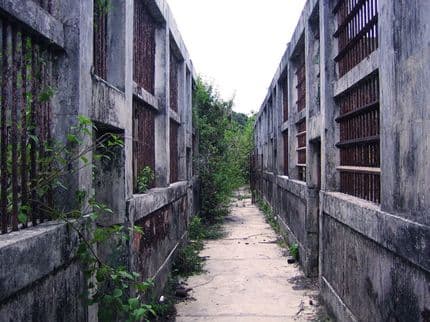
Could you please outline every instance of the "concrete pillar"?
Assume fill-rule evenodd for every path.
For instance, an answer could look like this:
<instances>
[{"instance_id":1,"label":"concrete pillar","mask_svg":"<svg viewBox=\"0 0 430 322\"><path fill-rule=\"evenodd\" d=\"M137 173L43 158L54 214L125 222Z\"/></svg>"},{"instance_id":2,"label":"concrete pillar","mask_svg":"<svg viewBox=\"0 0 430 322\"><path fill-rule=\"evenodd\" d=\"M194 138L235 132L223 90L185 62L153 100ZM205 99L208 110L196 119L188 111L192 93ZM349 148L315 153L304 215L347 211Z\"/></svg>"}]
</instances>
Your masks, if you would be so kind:
<instances>
[{"instance_id":1,"label":"concrete pillar","mask_svg":"<svg viewBox=\"0 0 430 322\"><path fill-rule=\"evenodd\" d=\"M428 153L430 149L430 92L427 87L430 82L430 76L428 69L430 62L430 49L429 45L430 33L428 18L430 14L430 2L425 0L416 0L413 5L402 2L383 0L378 2L380 37L380 92L381 102L380 106L381 170L381 207L384 211L396 213L422 224L430 225L430 163L428 159Z\"/></svg>"},{"instance_id":2,"label":"concrete pillar","mask_svg":"<svg viewBox=\"0 0 430 322\"><path fill-rule=\"evenodd\" d=\"M169 129L170 125L169 112L170 97L169 92L169 68L170 64L169 49L170 48L169 31L165 24L156 31L156 59L155 68L156 72L155 77L155 96L157 97L160 104L160 109L155 120L155 161L156 183L157 187L166 187L169 185L170 171L170 160Z\"/></svg>"},{"instance_id":3,"label":"concrete pillar","mask_svg":"<svg viewBox=\"0 0 430 322\"><path fill-rule=\"evenodd\" d=\"M319 71L316 67L315 55L315 51L318 46L311 26L312 22L308 21L304 30L305 36L305 54L306 76L306 111L307 133L307 148L306 152L307 166L306 176L307 186L306 200L307 204L305 222L305 228L306 262L304 266L305 274L309 276L318 276L318 246L319 242L318 238L319 222L319 197L320 175L320 138L319 127L314 125L319 122L319 103L316 98L319 96L319 85L318 75Z\"/></svg>"},{"instance_id":4,"label":"concrete pillar","mask_svg":"<svg viewBox=\"0 0 430 322\"><path fill-rule=\"evenodd\" d=\"M179 66L178 77L178 114L181 120L181 125L178 131L178 180L182 181L187 179L186 148L187 121L187 102L186 91L187 87L186 80L186 66L185 62L181 62Z\"/></svg>"},{"instance_id":5,"label":"concrete pillar","mask_svg":"<svg viewBox=\"0 0 430 322\"><path fill-rule=\"evenodd\" d=\"M60 21L74 21L74 23L68 25L64 30L64 52L59 52L57 60L53 63L54 75L58 75L56 82L55 95L53 99L53 136L56 140L66 143L67 141L66 137L72 126L76 125L78 115L90 117L90 112L92 89L92 82L91 75L93 44L92 34L93 16L88 14L88 12L93 12L93 1L85 1L81 2L69 1L59 3L58 12ZM64 180L67 184L68 188L68 192L61 192L56 197L58 202L66 207L75 208L74 198L70 198L70 194L79 189L91 192L92 188L92 171L91 167L85 167L76 173L67 176ZM80 160L76 167L85 165ZM91 145L91 138L88 138L86 143ZM86 157L91 163L91 154ZM67 55L63 53L67 51Z\"/></svg>"},{"instance_id":6,"label":"concrete pillar","mask_svg":"<svg viewBox=\"0 0 430 322\"><path fill-rule=\"evenodd\" d=\"M108 65L116 66L112 69L112 74L108 71L108 77L111 77L113 83L121 89L121 82L124 81L125 101L125 106L129 107L127 110L122 112L126 114L126 125L124 131L125 144L124 149L125 156L126 192L126 201L133 195L133 144L132 140L133 134L133 72L133 60L128 58L133 56L133 50L134 40L133 35L134 25L133 21L134 15L134 0L116 0L112 3L114 10L118 9L119 12L113 14L113 18L118 20L122 27L116 26L112 32L112 41L117 41L116 37L124 38L124 48L117 53L110 53L108 60ZM117 71L117 76L113 75L114 71ZM118 48L112 48L116 51ZM125 67L117 67L122 65Z\"/></svg>"},{"instance_id":7,"label":"concrete pillar","mask_svg":"<svg viewBox=\"0 0 430 322\"><path fill-rule=\"evenodd\" d=\"M332 16L332 1L328 0L320 0L319 5L320 51L320 56L321 84L320 89L321 111L321 181L321 191L336 191L339 186L339 175L335 167L339 164L339 154L335 146L339 136L337 126L333 126L335 123L336 112L335 103L333 97L333 83L335 80L335 65L333 58L335 55L335 49L333 45L333 35L336 27L335 22ZM319 210L319 260L319 278L322 279L323 257L323 236L322 232L323 222L323 217L322 208L320 205ZM319 201L321 206L322 200Z\"/></svg>"},{"instance_id":8,"label":"concrete pillar","mask_svg":"<svg viewBox=\"0 0 430 322\"><path fill-rule=\"evenodd\" d=\"M336 79L335 70L335 64L333 59L337 47L333 38L336 27L335 21L332 15L332 1L326 0L321 0L319 9L320 15L320 47L321 93L320 91L322 125L321 132L321 139L322 143L321 150L321 190L326 191L336 191L339 186L339 175L336 168L339 163L339 154L335 145L338 141L339 135L335 120L337 112L336 106L333 97L333 83Z\"/></svg>"},{"instance_id":9,"label":"concrete pillar","mask_svg":"<svg viewBox=\"0 0 430 322\"><path fill-rule=\"evenodd\" d=\"M133 67L132 62L129 62L126 57L130 57L129 47L130 43L133 44L133 1L129 0L124 1L120 0L111 0L108 15L108 31L107 54L107 81L122 91L128 91L124 86L131 84L126 77L129 77ZM131 31L129 28L131 24ZM131 68L131 70L126 69Z\"/></svg>"}]
</instances>

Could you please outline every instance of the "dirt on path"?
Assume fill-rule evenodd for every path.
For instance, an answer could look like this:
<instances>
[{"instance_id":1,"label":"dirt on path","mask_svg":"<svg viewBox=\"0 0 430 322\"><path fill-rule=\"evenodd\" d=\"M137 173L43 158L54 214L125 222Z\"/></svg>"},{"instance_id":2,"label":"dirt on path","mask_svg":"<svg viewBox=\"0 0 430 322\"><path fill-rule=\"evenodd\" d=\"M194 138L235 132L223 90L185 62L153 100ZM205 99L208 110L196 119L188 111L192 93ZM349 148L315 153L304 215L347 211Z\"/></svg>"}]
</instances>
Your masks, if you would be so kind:
<instances>
[{"instance_id":1,"label":"dirt on path","mask_svg":"<svg viewBox=\"0 0 430 322\"><path fill-rule=\"evenodd\" d=\"M207 259L204 268L206 272L188 279L187 283L191 290L189 299L176 305L177 313L176 321L320 321L320 307L318 301L318 291L314 281L304 277L297 264L288 264L285 255L285 250L278 245L277 236L265 220L263 215L256 206L251 204L251 200L246 190L242 190L237 193L237 197L232 203L232 210L225 222L225 235L222 239L206 242L201 255Z\"/></svg>"}]
</instances>

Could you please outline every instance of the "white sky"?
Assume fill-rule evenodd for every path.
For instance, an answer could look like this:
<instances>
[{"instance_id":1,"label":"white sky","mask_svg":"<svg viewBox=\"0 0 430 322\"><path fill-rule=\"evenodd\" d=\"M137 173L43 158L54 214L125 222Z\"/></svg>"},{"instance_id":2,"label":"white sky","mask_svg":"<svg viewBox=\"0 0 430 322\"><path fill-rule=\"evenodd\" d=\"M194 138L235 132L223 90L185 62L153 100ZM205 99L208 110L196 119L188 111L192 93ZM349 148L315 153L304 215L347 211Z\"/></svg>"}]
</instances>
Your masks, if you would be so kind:
<instances>
[{"instance_id":1,"label":"white sky","mask_svg":"<svg viewBox=\"0 0 430 322\"><path fill-rule=\"evenodd\" d=\"M171 8L179 29L187 47L197 73L215 84L223 98L228 99L235 96L235 111L246 113L258 110L266 94L271 81L294 30L304 6L305 0L167 0Z\"/></svg>"}]
</instances>

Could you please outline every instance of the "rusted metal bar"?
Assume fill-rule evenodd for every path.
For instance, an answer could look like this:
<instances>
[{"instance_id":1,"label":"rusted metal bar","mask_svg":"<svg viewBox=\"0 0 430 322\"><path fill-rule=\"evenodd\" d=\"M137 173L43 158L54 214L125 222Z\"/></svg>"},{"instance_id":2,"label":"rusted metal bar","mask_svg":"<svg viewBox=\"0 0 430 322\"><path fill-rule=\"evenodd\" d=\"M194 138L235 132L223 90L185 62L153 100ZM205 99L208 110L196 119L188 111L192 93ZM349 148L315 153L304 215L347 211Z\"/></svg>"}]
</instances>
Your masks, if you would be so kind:
<instances>
[{"instance_id":1,"label":"rusted metal bar","mask_svg":"<svg viewBox=\"0 0 430 322\"><path fill-rule=\"evenodd\" d=\"M339 107L340 116L335 120L339 123L340 129L340 142L336 145L340 150L340 158L341 164L339 168L341 179L341 191L368 200L375 202L380 202L380 165L379 146L380 142L379 133L379 82L377 73L373 73L356 84L335 99Z\"/></svg>"},{"instance_id":2,"label":"rusted metal bar","mask_svg":"<svg viewBox=\"0 0 430 322\"><path fill-rule=\"evenodd\" d=\"M284 131L286 132L283 132L284 154L284 175L287 175L288 177L289 171L288 169L289 165L288 159L289 157L289 144L288 139L289 139L288 135L288 131Z\"/></svg>"},{"instance_id":3,"label":"rusted metal bar","mask_svg":"<svg viewBox=\"0 0 430 322\"><path fill-rule=\"evenodd\" d=\"M287 76L283 82L282 90L283 88L283 119L285 123L288 119L288 107L289 109L288 102L288 81Z\"/></svg>"},{"instance_id":4,"label":"rusted metal bar","mask_svg":"<svg viewBox=\"0 0 430 322\"><path fill-rule=\"evenodd\" d=\"M170 182L173 183L178 181L178 136L179 124L176 123L171 120L170 123Z\"/></svg>"},{"instance_id":5,"label":"rusted metal bar","mask_svg":"<svg viewBox=\"0 0 430 322\"><path fill-rule=\"evenodd\" d=\"M338 27L333 36L338 39L339 54L334 59L338 63L340 76L345 74L371 53L378 48L378 23L377 0L371 0L342 1L342 0L337 3L334 13L336 15Z\"/></svg>"},{"instance_id":6,"label":"rusted metal bar","mask_svg":"<svg viewBox=\"0 0 430 322\"><path fill-rule=\"evenodd\" d=\"M135 190L137 187L137 177L141 171L143 169L148 166L155 172L155 112L151 107L134 99L133 104L133 161L134 183ZM155 182L151 182L149 186L151 188L153 187Z\"/></svg>"},{"instance_id":7,"label":"rusted metal bar","mask_svg":"<svg viewBox=\"0 0 430 322\"><path fill-rule=\"evenodd\" d=\"M30 119L30 182L31 200L30 205L32 222L33 226L37 225L38 215L38 208L36 186L38 178L37 173L37 153L36 132L36 118L38 101L38 97L39 93L38 88L40 80L38 76L40 72L39 69L39 47L32 38L32 46L31 69L31 94Z\"/></svg>"},{"instance_id":8,"label":"rusted metal bar","mask_svg":"<svg viewBox=\"0 0 430 322\"><path fill-rule=\"evenodd\" d=\"M1 172L1 200L0 208L2 219L2 233L7 233L8 229L9 217L7 206L8 184L7 153L8 140L7 129L8 126L6 118L9 107L9 95L8 95L10 75L10 61L11 57L10 52L10 44L9 40L10 26L4 21L2 21L2 31L1 35L2 41L2 86L1 90L2 94L1 101L1 166L0 164Z\"/></svg>"},{"instance_id":9,"label":"rusted metal bar","mask_svg":"<svg viewBox=\"0 0 430 322\"><path fill-rule=\"evenodd\" d=\"M337 56L333 59L337 62L344 57L347 53L352 52L353 55L355 55L357 51L351 51L352 48L356 46L358 40L366 34L369 30L371 31L378 21L378 16L374 16L353 38L349 40L349 41L345 46L345 47L340 50ZM358 61L355 56L353 60L354 61ZM373 52L374 48L372 48Z\"/></svg>"},{"instance_id":10,"label":"rusted metal bar","mask_svg":"<svg viewBox=\"0 0 430 322\"><path fill-rule=\"evenodd\" d=\"M13 232L18 230L18 103L18 70L20 69L20 65L18 49L18 44L19 40L18 36L18 32L14 27L12 30L12 57L13 62L12 67L12 97L11 120L11 138L10 142L11 152L11 174L12 196L12 202L11 223Z\"/></svg>"},{"instance_id":11,"label":"rusted metal bar","mask_svg":"<svg viewBox=\"0 0 430 322\"><path fill-rule=\"evenodd\" d=\"M40 214L38 203L45 203L52 205L52 190L48 190L44 200L40 199L36 191L36 185L39 173L43 175L50 171L50 163L42 158L47 155L45 149L51 138L51 104L49 94L41 95L43 90L51 91L52 81L52 54L46 46L41 54L40 47L44 45L35 44L41 40L34 41L22 26L7 20L0 20L1 83L0 148L1 152L0 161L1 187L0 200L1 232L5 233L27 227L28 216L34 225L37 225ZM27 216L18 216L21 212ZM46 96L42 101L41 96Z\"/></svg>"},{"instance_id":12,"label":"rusted metal bar","mask_svg":"<svg viewBox=\"0 0 430 322\"><path fill-rule=\"evenodd\" d=\"M22 40L22 57L23 61L22 68L22 88L21 95L22 93L21 114L21 152L20 150L21 158L21 206L28 207L28 185L27 142L27 117L28 99L28 95L27 91L28 87L27 80L28 82L28 66L31 62L28 58L28 54L29 50L28 45L29 38L23 35ZM27 227L27 220L23 225L24 228Z\"/></svg>"},{"instance_id":13,"label":"rusted metal bar","mask_svg":"<svg viewBox=\"0 0 430 322\"><path fill-rule=\"evenodd\" d=\"M381 173L381 169L377 167L368 167L350 166L338 166L337 169L338 170L342 172L362 173L380 174Z\"/></svg>"},{"instance_id":14,"label":"rusted metal bar","mask_svg":"<svg viewBox=\"0 0 430 322\"><path fill-rule=\"evenodd\" d=\"M93 26L94 34L94 48L93 52L94 68L94 73L103 79L107 80L107 34L107 17L108 19L107 9L101 5L99 0L94 0L94 28Z\"/></svg>"},{"instance_id":15,"label":"rusted metal bar","mask_svg":"<svg viewBox=\"0 0 430 322\"><path fill-rule=\"evenodd\" d=\"M51 99L46 101L45 120L44 124L46 131L46 145L48 149L45 154L49 161L46 165L47 173L51 173L52 169L52 162L51 164L52 154L51 150L52 144L51 128L52 120L52 106ZM45 72L46 72L45 76L46 82L48 88L53 88L53 84L52 73L53 73L52 66L53 57L51 52L47 51L46 56L47 54L47 64ZM54 205L53 194L53 190L52 185L50 185L47 192L46 203L47 201L48 206L52 209Z\"/></svg>"},{"instance_id":16,"label":"rusted metal bar","mask_svg":"<svg viewBox=\"0 0 430 322\"><path fill-rule=\"evenodd\" d=\"M155 75L155 34L157 28L157 24L154 18L150 14L143 1L135 0L134 3L134 68L133 66L134 74L134 80L137 84L139 86L143 88L152 94L154 94Z\"/></svg>"},{"instance_id":17,"label":"rusted metal bar","mask_svg":"<svg viewBox=\"0 0 430 322\"><path fill-rule=\"evenodd\" d=\"M176 112L178 112L178 80L179 62L172 49L170 51L170 90L169 88L170 94L170 108ZM171 48L172 46L173 40L172 42L171 40Z\"/></svg>"},{"instance_id":18,"label":"rusted metal bar","mask_svg":"<svg viewBox=\"0 0 430 322\"><path fill-rule=\"evenodd\" d=\"M348 12L348 14L342 20L342 24L341 22L338 26L338 28L336 31L333 35L334 37L338 37L340 33L343 29L347 28L349 23L355 18L357 14L360 14L360 10L362 7L368 0L359 0L354 6L352 10Z\"/></svg>"},{"instance_id":19,"label":"rusted metal bar","mask_svg":"<svg viewBox=\"0 0 430 322\"><path fill-rule=\"evenodd\" d=\"M297 79L297 87L296 85L297 93L297 100L296 102L298 111L303 111L306 107L306 69L304 59L304 54L303 52L300 56L301 63L297 69L296 73Z\"/></svg>"},{"instance_id":20,"label":"rusted metal bar","mask_svg":"<svg viewBox=\"0 0 430 322\"><path fill-rule=\"evenodd\" d=\"M376 142L379 142L380 138L379 135L373 135L375 136L365 137L359 138L342 141L337 143L336 146L336 147L340 148L341 147L351 146L364 145Z\"/></svg>"},{"instance_id":21,"label":"rusted metal bar","mask_svg":"<svg viewBox=\"0 0 430 322\"><path fill-rule=\"evenodd\" d=\"M40 54L40 82L40 86L37 99L38 100L36 116L37 116L37 121L36 125L39 132L38 135L38 152L39 160L38 160L40 176L43 177L47 175L46 154L46 138L47 134L46 123L46 117L47 103L45 97L47 95L48 85L46 77L47 71L46 72L47 65L46 67L47 62L46 51L42 46ZM46 215L43 207L39 207L39 218L42 222L46 219ZM44 194L42 202L46 203L46 196Z\"/></svg>"}]
</instances>

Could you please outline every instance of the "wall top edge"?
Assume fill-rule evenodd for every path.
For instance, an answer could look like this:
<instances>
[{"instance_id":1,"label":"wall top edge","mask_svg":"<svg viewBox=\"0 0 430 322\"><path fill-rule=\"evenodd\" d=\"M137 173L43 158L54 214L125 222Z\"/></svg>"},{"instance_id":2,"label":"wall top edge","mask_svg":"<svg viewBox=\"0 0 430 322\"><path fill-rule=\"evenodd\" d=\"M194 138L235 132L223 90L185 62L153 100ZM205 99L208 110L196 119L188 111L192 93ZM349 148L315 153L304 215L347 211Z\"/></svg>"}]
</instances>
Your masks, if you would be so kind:
<instances>
[{"instance_id":1,"label":"wall top edge","mask_svg":"<svg viewBox=\"0 0 430 322\"><path fill-rule=\"evenodd\" d=\"M319 0L307 0L301 14L292 36L283 55L268 89L267 95L260 106L259 112L257 114L256 121L257 123L262 112L266 106L271 96L274 89L281 80L285 75L285 70L288 68L290 60L299 41L305 31L308 22L315 8L319 4Z\"/></svg>"}]
</instances>

